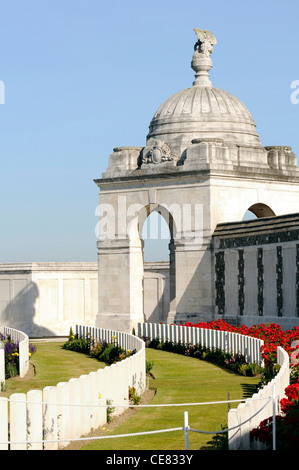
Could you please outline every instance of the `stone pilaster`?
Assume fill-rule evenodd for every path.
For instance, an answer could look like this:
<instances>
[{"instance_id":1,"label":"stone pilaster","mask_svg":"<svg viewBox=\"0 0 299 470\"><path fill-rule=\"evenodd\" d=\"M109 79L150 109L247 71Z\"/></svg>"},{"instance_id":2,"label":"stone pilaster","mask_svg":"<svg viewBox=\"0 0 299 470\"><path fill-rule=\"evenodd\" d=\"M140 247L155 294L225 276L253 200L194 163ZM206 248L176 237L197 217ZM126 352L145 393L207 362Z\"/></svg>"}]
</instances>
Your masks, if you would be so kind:
<instances>
[{"instance_id":1,"label":"stone pilaster","mask_svg":"<svg viewBox=\"0 0 299 470\"><path fill-rule=\"evenodd\" d=\"M99 308L95 326L99 328L106 328L129 332L140 322L144 322L143 307L143 293L142 289L143 275L143 269L142 248L141 243L133 243L127 239L98 241L99 291Z\"/></svg>"}]
</instances>

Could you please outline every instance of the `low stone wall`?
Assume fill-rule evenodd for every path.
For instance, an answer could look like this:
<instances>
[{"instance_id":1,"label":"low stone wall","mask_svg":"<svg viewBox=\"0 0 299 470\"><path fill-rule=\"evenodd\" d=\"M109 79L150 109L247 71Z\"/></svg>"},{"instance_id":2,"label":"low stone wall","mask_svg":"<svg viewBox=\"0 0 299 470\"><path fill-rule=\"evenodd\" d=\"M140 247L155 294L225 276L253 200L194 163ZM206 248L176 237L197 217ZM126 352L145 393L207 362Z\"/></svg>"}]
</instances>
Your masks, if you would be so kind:
<instances>
[{"instance_id":1,"label":"low stone wall","mask_svg":"<svg viewBox=\"0 0 299 470\"><path fill-rule=\"evenodd\" d=\"M88 333L99 340L111 341L111 337L116 336L118 344L123 348L136 350L135 354L117 363L68 381L59 383L55 386L49 386L39 390L32 390L26 393L14 393L9 398L0 397L0 450L54 450L65 447L72 439L77 439L106 423L106 404L109 399L111 406L116 408L114 412L119 414L125 410L129 403L128 388L134 386L138 394L144 393L146 385L145 354L145 346L143 341L136 337L128 334L111 330L100 330L81 326L76 329L83 334ZM11 442L8 446L8 438L9 434Z\"/></svg>"}]
</instances>

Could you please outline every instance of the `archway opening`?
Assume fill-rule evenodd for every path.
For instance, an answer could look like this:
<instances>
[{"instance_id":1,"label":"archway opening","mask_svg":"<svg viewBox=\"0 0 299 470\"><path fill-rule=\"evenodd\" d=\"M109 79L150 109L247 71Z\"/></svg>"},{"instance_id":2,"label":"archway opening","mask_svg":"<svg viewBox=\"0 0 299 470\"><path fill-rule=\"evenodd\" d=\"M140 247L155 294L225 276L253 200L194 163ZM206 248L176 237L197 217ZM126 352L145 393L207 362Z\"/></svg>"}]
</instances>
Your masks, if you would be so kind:
<instances>
[{"instance_id":1,"label":"archway opening","mask_svg":"<svg viewBox=\"0 0 299 470\"><path fill-rule=\"evenodd\" d=\"M256 203L248 208L243 217L243 220L249 220L258 218L269 217L274 217L275 215L274 211L268 206L262 203Z\"/></svg>"},{"instance_id":2,"label":"archway opening","mask_svg":"<svg viewBox=\"0 0 299 470\"><path fill-rule=\"evenodd\" d=\"M170 309L170 303L175 279L174 256L171 248L172 244L171 228L163 215L167 216L157 208L149 214L143 225L141 235L143 242L143 256L144 266L143 289L143 304L145 321L152 323L161 322L166 323Z\"/></svg>"},{"instance_id":3,"label":"archway opening","mask_svg":"<svg viewBox=\"0 0 299 470\"><path fill-rule=\"evenodd\" d=\"M142 231L142 237L144 244L143 251L144 261L148 262L151 261L169 261L169 245L171 237L170 231L167 223L163 216L159 212L155 210L148 216L144 223Z\"/></svg>"}]
</instances>

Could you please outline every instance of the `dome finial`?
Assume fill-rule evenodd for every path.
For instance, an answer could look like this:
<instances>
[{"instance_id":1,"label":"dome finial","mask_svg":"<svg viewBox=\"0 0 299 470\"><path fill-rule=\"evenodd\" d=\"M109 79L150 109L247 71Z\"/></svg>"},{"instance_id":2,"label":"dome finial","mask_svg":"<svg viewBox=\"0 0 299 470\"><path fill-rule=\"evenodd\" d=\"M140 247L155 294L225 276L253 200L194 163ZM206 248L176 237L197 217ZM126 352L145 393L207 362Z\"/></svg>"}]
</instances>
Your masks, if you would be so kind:
<instances>
[{"instance_id":1,"label":"dome finial","mask_svg":"<svg viewBox=\"0 0 299 470\"><path fill-rule=\"evenodd\" d=\"M195 81L193 82L193 86L213 86L209 78L209 71L212 67L212 62L209 55L213 52L213 45L217 45L217 41L214 35L209 31L197 29L194 29L198 39L194 46L194 52L191 65L192 69L196 72L195 77Z\"/></svg>"}]
</instances>

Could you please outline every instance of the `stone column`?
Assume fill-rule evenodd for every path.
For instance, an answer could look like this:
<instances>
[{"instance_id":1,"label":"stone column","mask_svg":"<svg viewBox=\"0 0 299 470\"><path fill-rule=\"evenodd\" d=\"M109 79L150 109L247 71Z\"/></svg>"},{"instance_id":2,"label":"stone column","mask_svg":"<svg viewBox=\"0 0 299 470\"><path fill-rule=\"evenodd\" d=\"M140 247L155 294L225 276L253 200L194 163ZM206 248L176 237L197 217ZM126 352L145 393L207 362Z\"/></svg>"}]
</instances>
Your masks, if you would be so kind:
<instances>
[{"instance_id":1,"label":"stone column","mask_svg":"<svg viewBox=\"0 0 299 470\"><path fill-rule=\"evenodd\" d=\"M175 244L173 238L170 242L169 246L170 256L169 254L170 268L170 274L169 272L170 279L169 284L170 282L170 299L169 312L167 320L168 323L172 323L175 321L176 309L176 271Z\"/></svg>"},{"instance_id":2,"label":"stone column","mask_svg":"<svg viewBox=\"0 0 299 470\"><path fill-rule=\"evenodd\" d=\"M170 270L175 269L175 274L171 272L171 302L170 313L168 317L168 323L184 323L188 321L192 322L207 321L212 313L213 305L213 288L214 282L212 260L212 254L209 240L196 240L180 239L173 242L171 255L174 259L173 264Z\"/></svg>"},{"instance_id":3,"label":"stone column","mask_svg":"<svg viewBox=\"0 0 299 470\"><path fill-rule=\"evenodd\" d=\"M212 258L210 248L202 248L196 251L184 250L180 250L179 258L184 257L185 272L181 269L179 269L180 274L177 279L177 283L180 283L180 289L179 298L177 297L177 317L185 314L186 320L192 322L205 321L210 318L213 301L212 300L213 277L212 270ZM177 263L178 269L181 264L178 259Z\"/></svg>"},{"instance_id":4,"label":"stone column","mask_svg":"<svg viewBox=\"0 0 299 470\"><path fill-rule=\"evenodd\" d=\"M140 240L131 240L127 239L115 239L98 241L99 291L99 308L95 326L99 328L106 328L131 333L133 327L137 327L138 322L144 322L143 307L143 264L142 245Z\"/></svg>"}]
</instances>

